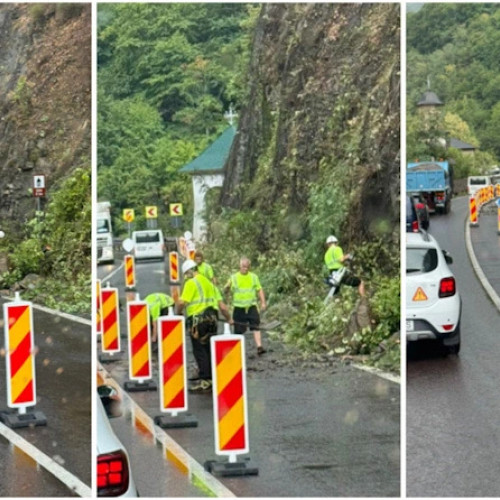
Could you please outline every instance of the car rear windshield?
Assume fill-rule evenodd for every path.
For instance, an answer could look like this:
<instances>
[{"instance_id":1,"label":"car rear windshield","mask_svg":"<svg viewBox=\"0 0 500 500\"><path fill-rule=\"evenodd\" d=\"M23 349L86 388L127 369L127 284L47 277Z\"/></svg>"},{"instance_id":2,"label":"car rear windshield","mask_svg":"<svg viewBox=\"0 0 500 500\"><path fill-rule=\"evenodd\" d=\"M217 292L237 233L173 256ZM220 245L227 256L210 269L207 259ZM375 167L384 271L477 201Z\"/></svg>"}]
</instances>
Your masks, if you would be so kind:
<instances>
[{"instance_id":1,"label":"car rear windshield","mask_svg":"<svg viewBox=\"0 0 500 500\"><path fill-rule=\"evenodd\" d=\"M438 264L438 257L437 250L433 248L407 248L406 253L406 273L412 273L421 272L425 273L430 272L436 269Z\"/></svg>"},{"instance_id":2,"label":"car rear windshield","mask_svg":"<svg viewBox=\"0 0 500 500\"><path fill-rule=\"evenodd\" d=\"M137 243L156 243L160 242L160 234L157 232L150 232L152 233L148 233L136 234L135 238Z\"/></svg>"},{"instance_id":3,"label":"car rear windshield","mask_svg":"<svg viewBox=\"0 0 500 500\"><path fill-rule=\"evenodd\" d=\"M472 185L486 185L487 183L487 179L483 178L472 178L469 180L469 184Z\"/></svg>"}]
</instances>

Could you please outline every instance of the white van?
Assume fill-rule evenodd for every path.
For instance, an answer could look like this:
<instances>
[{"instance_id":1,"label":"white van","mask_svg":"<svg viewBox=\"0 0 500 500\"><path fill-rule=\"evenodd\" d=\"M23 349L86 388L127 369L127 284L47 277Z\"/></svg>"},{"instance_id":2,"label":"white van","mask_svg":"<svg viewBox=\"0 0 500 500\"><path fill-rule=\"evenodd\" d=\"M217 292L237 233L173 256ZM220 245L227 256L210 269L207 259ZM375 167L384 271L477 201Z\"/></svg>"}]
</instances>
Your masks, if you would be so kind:
<instances>
[{"instance_id":1,"label":"white van","mask_svg":"<svg viewBox=\"0 0 500 500\"><path fill-rule=\"evenodd\" d=\"M134 256L136 260L145 259L163 259L165 255L165 248L163 235L161 230L152 230L134 231L132 234L132 238L134 245Z\"/></svg>"},{"instance_id":2,"label":"white van","mask_svg":"<svg viewBox=\"0 0 500 500\"><path fill-rule=\"evenodd\" d=\"M467 191L470 196L474 195L479 189L486 187L491 185L491 180L489 176L469 176L467 183Z\"/></svg>"}]
</instances>

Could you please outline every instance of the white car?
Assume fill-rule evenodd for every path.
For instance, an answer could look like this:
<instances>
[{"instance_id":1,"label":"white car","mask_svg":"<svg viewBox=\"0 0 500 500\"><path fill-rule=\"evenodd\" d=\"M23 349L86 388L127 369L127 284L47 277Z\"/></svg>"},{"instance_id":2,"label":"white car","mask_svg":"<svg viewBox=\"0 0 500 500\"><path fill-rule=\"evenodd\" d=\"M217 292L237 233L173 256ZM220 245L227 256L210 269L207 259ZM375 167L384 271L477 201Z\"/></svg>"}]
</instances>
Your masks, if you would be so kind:
<instances>
[{"instance_id":1,"label":"white car","mask_svg":"<svg viewBox=\"0 0 500 500\"><path fill-rule=\"evenodd\" d=\"M132 476L128 454L123 446L113 431L101 399L97 397L97 488L99 497L137 497L139 496Z\"/></svg>"},{"instance_id":2,"label":"white car","mask_svg":"<svg viewBox=\"0 0 500 500\"><path fill-rule=\"evenodd\" d=\"M417 341L423 339L434 339L439 341L447 348L450 353L458 354L460 347L460 333L461 301L455 278L448 265L452 263L451 255L441 249L437 241L428 233L422 231L417 233L406 233L406 331L407 341Z\"/></svg>"},{"instance_id":3,"label":"white car","mask_svg":"<svg viewBox=\"0 0 500 500\"><path fill-rule=\"evenodd\" d=\"M165 255L165 244L163 234L161 230L150 229L152 230L134 231L132 234L134 256L136 260L145 259L163 259Z\"/></svg>"}]
</instances>

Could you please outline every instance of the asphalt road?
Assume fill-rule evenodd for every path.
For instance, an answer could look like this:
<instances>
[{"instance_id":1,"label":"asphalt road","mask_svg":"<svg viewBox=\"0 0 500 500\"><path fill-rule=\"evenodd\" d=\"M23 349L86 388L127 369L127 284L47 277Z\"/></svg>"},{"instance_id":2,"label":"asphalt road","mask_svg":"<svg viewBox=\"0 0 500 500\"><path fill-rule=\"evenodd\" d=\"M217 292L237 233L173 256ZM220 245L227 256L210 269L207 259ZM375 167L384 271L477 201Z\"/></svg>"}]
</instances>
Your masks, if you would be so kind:
<instances>
[{"instance_id":1,"label":"asphalt road","mask_svg":"<svg viewBox=\"0 0 500 500\"><path fill-rule=\"evenodd\" d=\"M27 441L90 487L92 466L91 453L91 344L90 340L91 330L89 326L46 312L33 309L33 320L35 336L35 344L39 350L36 358L37 403L35 409L43 412L47 418L47 426L16 429L15 433ZM4 441L0 441L0 496L30 496L33 491L35 496L70 496L70 490L33 461L25 456L21 461L19 457L20 450ZM3 382L0 386L0 410L7 410L6 386ZM1 357L0 368L0 380L5 381L5 360ZM29 485L25 484L26 476L31 478ZM16 469L16 464L22 463L22 467ZM28 463L34 469L28 472Z\"/></svg>"},{"instance_id":2,"label":"asphalt road","mask_svg":"<svg viewBox=\"0 0 500 500\"><path fill-rule=\"evenodd\" d=\"M247 337L247 377L249 404L250 461L259 468L259 476L241 478L225 478L220 481L237 496L253 497L286 496L350 497L377 496L381 497L400 496L400 388L397 384L332 360L322 363L298 363L285 351L279 342L265 338L270 351L263 358L257 358L254 354L253 340ZM189 395L189 411L199 419L198 428L169 430L168 434L202 465L207 460L215 459L212 395ZM137 290L142 297L153 291L168 291L162 263L138 263L137 268ZM158 393L131 393L134 400L151 416L159 415ZM142 472L142 482L151 485L151 490L141 492L145 497L158 495L158 470L152 467ZM127 377L127 366L125 360L106 364L106 368L121 385ZM129 435L119 435L123 430L116 426L116 431L122 441L127 439L129 452L133 457L137 447L140 457L143 453L143 442L136 445ZM111 278L111 285L119 287L124 300L122 270ZM110 270L102 267L98 272L101 277ZM188 364L193 363L188 341ZM158 362L154 362L155 376ZM175 496L166 491L164 495ZM122 326L125 320L122 312Z\"/></svg>"},{"instance_id":3,"label":"asphalt road","mask_svg":"<svg viewBox=\"0 0 500 500\"><path fill-rule=\"evenodd\" d=\"M500 355L500 314L486 294L473 271L465 246L464 229L468 207L466 198L453 199L452 212L448 216L438 215L431 218L430 233L438 239L442 247L450 252L454 260L452 266L463 301L462 322L462 349L459 356L443 356L430 342L408 350L407 381L407 497L500 497L500 482L498 472L500 461L498 416L500 411L500 394L498 380L498 370ZM475 241L476 249L486 252L481 258L485 260L490 245L479 239ZM498 244L497 234L491 234L491 245ZM490 254L489 259L499 255Z\"/></svg>"}]
</instances>

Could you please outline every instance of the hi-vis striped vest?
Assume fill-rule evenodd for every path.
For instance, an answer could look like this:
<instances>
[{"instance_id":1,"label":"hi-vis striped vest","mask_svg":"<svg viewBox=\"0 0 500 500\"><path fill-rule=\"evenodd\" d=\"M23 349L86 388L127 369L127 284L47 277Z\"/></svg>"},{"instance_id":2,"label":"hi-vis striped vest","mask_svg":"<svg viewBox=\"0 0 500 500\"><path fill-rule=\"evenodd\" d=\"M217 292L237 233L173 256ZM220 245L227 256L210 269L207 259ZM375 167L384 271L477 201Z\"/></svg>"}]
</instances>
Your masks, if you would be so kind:
<instances>
[{"instance_id":1,"label":"hi-vis striped vest","mask_svg":"<svg viewBox=\"0 0 500 500\"><path fill-rule=\"evenodd\" d=\"M195 286L197 291L195 296L195 300L189 302L186 308L187 317L200 314L209 307L214 307L214 303L216 299L216 293L213 284L206 278L202 275L199 274L187 282L185 286Z\"/></svg>"},{"instance_id":2,"label":"hi-vis striped vest","mask_svg":"<svg viewBox=\"0 0 500 500\"><path fill-rule=\"evenodd\" d=\"M247 309L253 305L257 305L257 292L260 284L257 277L254 273L249 272L248 274L244 275L240 273L233 274L231 277L231 286L233 294L233 306Z\"/></svg>"}]
</instances>

